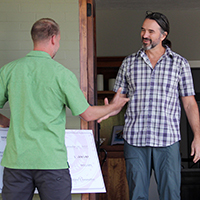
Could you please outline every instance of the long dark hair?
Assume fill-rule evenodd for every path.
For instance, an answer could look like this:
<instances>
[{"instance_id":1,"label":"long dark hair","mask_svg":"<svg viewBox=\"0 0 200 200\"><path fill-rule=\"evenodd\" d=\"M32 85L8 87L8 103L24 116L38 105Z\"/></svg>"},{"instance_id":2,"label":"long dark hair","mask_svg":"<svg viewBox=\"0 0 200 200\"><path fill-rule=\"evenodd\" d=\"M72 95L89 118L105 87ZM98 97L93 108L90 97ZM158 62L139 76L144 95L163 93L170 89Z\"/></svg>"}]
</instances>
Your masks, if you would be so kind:
<instances>
[{"instance_id":1,"label":"long dark hair","mask_svg":"<svg viewBox=\"0 0 200 200\"><path fill-rule=\"evenodd\" d=\"M145 19L149 19L154 20L157 22L161 29L161 33L164 34L164 32L167 32L167 35L163 41L162 42L162 46L165 47L166 45L170 47L171 47L171 43L170 40L167 39L167 36L168 36L170 31L170 27L169 22L166 16L161 13L157 12L152 12L148 11L147 10Z\"/></svg>"}]
</instances>

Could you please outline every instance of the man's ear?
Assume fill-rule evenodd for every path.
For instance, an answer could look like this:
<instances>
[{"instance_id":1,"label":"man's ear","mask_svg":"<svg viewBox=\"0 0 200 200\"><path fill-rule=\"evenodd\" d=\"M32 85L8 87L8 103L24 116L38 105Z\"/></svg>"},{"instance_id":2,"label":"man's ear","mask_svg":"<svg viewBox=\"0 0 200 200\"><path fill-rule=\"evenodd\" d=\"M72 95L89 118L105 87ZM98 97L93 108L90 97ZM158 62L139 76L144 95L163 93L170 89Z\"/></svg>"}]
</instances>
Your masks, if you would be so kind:
<instances>
[{"instance_id":1,"label":"man's ear","mask_svg":"<svg viewBox=\"0 0 200 200\"><path fill-rule=\"evenodd\" d=\"M162 40L161 38L162 42L167 36L169 34L166 32L165 31L162 35Z\"/></svg>"},{"instance_id":2,"label":"man's ear","mask_svg":"<svg viewBox=\"0 0 200 200\"><path fill-rule=\"evenodd\" d=\"M51 38L51 43L54 45L55 44L55 40L56 36L54 34Z\"/></svg>"}]
</instances>

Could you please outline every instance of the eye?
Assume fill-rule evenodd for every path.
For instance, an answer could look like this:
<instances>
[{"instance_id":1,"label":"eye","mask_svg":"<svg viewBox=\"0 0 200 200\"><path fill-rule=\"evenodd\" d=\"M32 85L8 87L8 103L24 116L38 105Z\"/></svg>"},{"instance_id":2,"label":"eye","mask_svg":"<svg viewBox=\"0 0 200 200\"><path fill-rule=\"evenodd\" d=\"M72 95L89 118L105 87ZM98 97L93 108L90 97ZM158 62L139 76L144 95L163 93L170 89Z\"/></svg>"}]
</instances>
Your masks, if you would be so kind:
<instances>
[{"instance_id":1,"label":"eye","mask_svg":"<svg viewBox=\"0 0 200 200\"><path fill-rule=\"evenodd\" d=\"M150 34L154 33L154 30L149 30L149 33L152 33Z\"/></svg>"}]
</instances>

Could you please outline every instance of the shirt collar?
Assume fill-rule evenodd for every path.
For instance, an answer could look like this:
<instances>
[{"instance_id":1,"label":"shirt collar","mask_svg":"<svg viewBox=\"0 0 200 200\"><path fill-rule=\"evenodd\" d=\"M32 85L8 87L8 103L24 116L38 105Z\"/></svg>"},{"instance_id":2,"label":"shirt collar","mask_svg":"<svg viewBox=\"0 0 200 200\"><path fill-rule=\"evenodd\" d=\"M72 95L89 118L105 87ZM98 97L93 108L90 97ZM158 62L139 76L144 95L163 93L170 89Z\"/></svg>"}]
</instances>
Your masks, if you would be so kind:
<instances>
[{"instance_id":1,"label":"shirt collar","mask_svg":"<svg viewBox=\"0 0 200 200\"><path fill-rule=\"evenodd\" d=\"M50 55L46 52L42 51L36 51L34 50L30 52L25 56L34 57L43 57L52 59Z\"/></svg>"},{"instance_id":2,"label":"shirt collar","mask_svg":"<svg viewBox=\"0 0 200 200\"><path fill-rule=\"evenodd\" d=\"M174 57L173 52L168 46L164 47L166 48L166 50L164 54L164 56L168 56L172 58ZM146 56L145 51L142 47L136 54L136 58L137 57L141 56L142 57Z\"/></svg>"},{"instance_id":3,"label":"shirt collar","mask_svg":"<svg viewBox=\"0 0 200 200\"><path fill-rule=\"evenodd\" d=\"M166 50L164 55L168 56L172 58L174 57L173 51L167 46L166 45Z\"/></svg>"}]
</instances>

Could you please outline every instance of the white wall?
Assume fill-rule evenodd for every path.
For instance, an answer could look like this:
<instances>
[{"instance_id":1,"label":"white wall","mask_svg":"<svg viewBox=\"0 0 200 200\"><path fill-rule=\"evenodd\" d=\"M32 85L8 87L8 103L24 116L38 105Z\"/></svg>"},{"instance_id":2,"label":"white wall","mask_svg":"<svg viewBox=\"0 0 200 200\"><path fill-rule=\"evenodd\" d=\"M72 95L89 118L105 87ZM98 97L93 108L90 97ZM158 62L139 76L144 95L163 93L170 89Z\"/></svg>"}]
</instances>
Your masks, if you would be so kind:
<instances>
[{"instance_id":1,"label":"white wall","mask_svg":"<svg viewBox=\"0 0 200 200\"><path fill-rule=\"evenodd\" d=\"M0 0L0 67L9 62L15 59L25 56L33 47L30 34L30 30L34 22L39 19L45 17L49 17L54 19L60 26L61 31L61 35L60 48L55 58L55 60L59 62L72 71L76 74L77 78L79 78L79 0L11 0ZM68 109L67 114L67 128L80 128L80 122L79 117L72 117L71 113ZM10 116L9 106L7 104L4 109L0 111L8 117ZM73 199L80 199L80 195L73 195ZM37 195L33 199L40 199Z\"/></svg>"},{"instance_id":2,"label":"white wall","mask_svg":"<svg viewBox=\"0 0 200 200\"><path fill-rule=\"evenodd\" d=\"M61 33L60 49L56 55L55 60L59 62L72 71L76 74L77 78L79 78L79 7L78 0L34 0L36 1L28 0L0 0L0 67L9 62L13 60L17 59L26 55L33 47L30 34L30 30L34 22L39 19L44 17L48 17L52 18L60 25ZM79 128L79 117L72 117L70 110L67 110L67 128ZM3 109L2 113L9 117L10 114L8 104Z\"/></svg>"}]
</instances>

